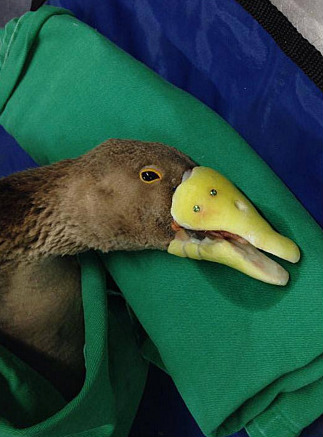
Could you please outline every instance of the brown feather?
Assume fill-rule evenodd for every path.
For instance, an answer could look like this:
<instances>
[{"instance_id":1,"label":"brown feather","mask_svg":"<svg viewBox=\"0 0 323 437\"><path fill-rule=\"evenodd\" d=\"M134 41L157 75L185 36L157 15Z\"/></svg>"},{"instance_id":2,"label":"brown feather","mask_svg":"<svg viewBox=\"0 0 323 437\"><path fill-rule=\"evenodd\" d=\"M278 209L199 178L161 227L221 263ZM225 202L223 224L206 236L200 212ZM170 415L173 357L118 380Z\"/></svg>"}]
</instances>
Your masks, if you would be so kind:
<instances>
[{"instance_id":1,"label":"brown feather","mask_svg":"<svg viewBox=\"0 0 323 437\"><path fill-rule=\"evenodd\" d=\"M148 143L131 140L109 140L81 157L64 161L45 167L24 171L0 180L0 342L48 379L69 399L76 395L82 386L84 375L83 349L84 331L79 267L72 255L90 249L97 249L105 252L116 250L166 249L174 234L170 209L174 188L180 184L183 173L196 165L191 159L175 149L158 143ZM139 179L139 171L146 166L158 167L163 179L153 184L146 184Z\"/></svg>"}]
</instances>

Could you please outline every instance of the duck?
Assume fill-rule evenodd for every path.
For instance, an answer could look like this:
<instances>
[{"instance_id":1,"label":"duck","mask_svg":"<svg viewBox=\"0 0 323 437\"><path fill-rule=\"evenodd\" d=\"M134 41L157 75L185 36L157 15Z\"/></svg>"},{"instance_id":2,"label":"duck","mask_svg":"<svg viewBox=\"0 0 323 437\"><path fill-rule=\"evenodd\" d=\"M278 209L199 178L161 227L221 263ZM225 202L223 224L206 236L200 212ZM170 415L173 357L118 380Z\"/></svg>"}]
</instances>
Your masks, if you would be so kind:
<instances>
[{"instance_id":1,"label":"duck","mask_svg":"<svg viewBox=\"0 0 323 437\"><path fill-rule=\"evenodd\" d=\"M34 169L29 169L0 179L0 343L43 376L69 401L76 396L84 383L85 369L83 352L84 342L84 327L80 272L77 255L88 250L96 250L106 253L113 251L163 250L173 255L225 264L255 279L275 285L286 285L289 273L275 261L263 253L267 252L294 263L300 259L300 250L293 241L275 231L240 190L224 176L213 169L201 166L176 148L161 143L122 139L110 139L81 156Z\"/></svg>"}]
</instances>

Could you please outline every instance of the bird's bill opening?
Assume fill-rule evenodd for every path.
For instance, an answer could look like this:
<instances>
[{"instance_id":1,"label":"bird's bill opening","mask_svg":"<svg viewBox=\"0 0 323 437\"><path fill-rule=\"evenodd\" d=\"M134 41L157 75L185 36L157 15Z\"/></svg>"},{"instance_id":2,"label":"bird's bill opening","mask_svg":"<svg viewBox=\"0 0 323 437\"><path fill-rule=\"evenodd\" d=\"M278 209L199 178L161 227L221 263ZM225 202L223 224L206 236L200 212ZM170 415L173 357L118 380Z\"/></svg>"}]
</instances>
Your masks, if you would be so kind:
<instances>
[{"instance_id":1,"label":"bird's bill opening","mask_svg":"<svg viewBox=\"0 0 323 437\"><path fill-rule=\"evenodd\" d=\"M288 272L276 262L260 251L264 251L294 263L300 259L300 250L294 242L276 232L258 212L248 199L227 179L215 170L205 167L196 167L189 171L184 173L182 182L177 188L173 196L171 213L174 220L173 225L175 236L168 248L168 252L177 256L216 262L227 265L261 281L277 285L284 285L288 282L289 276Z\"/></svg>"}]
</instances>

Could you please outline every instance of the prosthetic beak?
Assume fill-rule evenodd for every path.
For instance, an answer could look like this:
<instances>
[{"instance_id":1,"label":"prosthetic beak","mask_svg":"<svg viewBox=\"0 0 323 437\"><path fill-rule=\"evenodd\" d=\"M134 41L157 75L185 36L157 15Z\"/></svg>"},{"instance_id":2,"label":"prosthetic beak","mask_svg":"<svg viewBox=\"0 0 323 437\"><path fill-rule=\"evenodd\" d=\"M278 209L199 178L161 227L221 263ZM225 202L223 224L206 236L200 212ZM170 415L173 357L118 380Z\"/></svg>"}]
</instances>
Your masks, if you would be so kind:
<instances>
[{"instance_id":1,"label":"prosthetic beak","mask_svg":"<svg viewBox=\"0 0 323 437\"><path fill-rule=\"evenodd\" d=\"M182 182L174 192L171 213L174 220L173 227L176 233L168 248L168 252L178 256L211 261L227 265L244 273L254 278L271 284L284 285L288 282L289 276L288 272L277 263L262 253L261 250L296 264L300 257L300 252L296 244L289 239L279 234L264 220L246 197L227 179L215 170L204 167L196 167L189 171L184 173Z\"/></svg>"}]
</instances>

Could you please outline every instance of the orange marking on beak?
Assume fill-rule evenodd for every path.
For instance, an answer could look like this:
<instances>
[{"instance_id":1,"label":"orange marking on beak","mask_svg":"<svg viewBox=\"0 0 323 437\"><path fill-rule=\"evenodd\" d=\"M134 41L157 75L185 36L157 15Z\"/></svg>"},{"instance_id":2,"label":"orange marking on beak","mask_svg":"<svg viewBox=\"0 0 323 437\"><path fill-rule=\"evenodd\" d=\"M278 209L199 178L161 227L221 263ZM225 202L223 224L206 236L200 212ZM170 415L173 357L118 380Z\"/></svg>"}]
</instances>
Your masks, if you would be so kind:
<instances>
[{"instance_id":1,"label":"orange marking on beak","mask_svg":"<svg viewBox=\"0 0 323 437\"><path fill-rule=\"evenodd\" d=\"M176 232L180 231L182 228L176 221L173 221L171 225L172 229Z\"/></svg>"}]
</instances>

